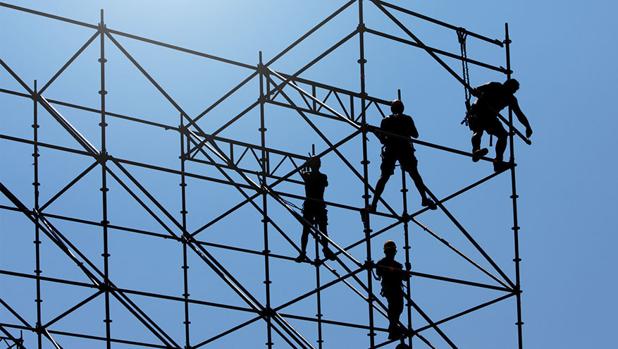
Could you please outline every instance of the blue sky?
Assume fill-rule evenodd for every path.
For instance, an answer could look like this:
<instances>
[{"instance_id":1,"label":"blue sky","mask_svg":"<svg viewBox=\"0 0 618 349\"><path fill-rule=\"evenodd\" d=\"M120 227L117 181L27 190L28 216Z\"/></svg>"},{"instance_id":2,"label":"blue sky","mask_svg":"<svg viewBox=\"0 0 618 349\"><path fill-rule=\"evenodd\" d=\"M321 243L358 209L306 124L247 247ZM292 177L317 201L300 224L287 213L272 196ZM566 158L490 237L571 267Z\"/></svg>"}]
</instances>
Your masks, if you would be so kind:
<instances>
[{"instance_id":1,"label":"blue sky","mask_svg":"<svg viewBox=\"0 0 618 349\"><path fill-rule=\"evenodd\" d=\"M618 192L613 152L618 122L612 107L617 79L615 36L612 20L617 6L609 1L552 3L527 1L478 1L404 2L408 8L495 38L502 38L504 21L511 24L513 69L522 86L517 96L535 131L532 147L517 141L525 347L609 347L617 304L613 297L616 232L612 225ZM267 61L344 1L228 1L205 5L201 2L97 1L62 1L49 2L25 1L11 3L96 24L102 7L109 27L256 65L260 49ZM391 100L401 88L407 112L414 117L422 139L465 150L469 149L469 131L459 125L464 109L462 87L422 51L371 37L367 39L367 90L371 95ZM93 32L0 7L0 56L26 81L44 83ZM251 72L119 38L121 42L191 115L197 114ZM181 249L175 242L113 232L111 239L111 268L114 281L124 287L181 296ZM508 177L504 175L446 205L505 268L508 275L513 276ZM108 110L177 126L178 114L108 42ZM172 168L178 168L178 134L110 119L110 152L116 156ZM515 304L510 300L444 326L444 330L463 348L515 348ZM440 197L491 173L490 163L475 164L466 159L417 146L420 169L429 187ZM96 42L47 90L47 97L96 107L98 103L98 46ZM0 269L33 273L33 226L16 213L0 211ZM491 283L491 279L466 265L416 227L411 225L414 270ZM436 320L498 295L494 293L414 279L415 298ZM305 155L314 143L318 152L327 145L292 111L267 107L268 145ZM262 227L255 210L247 206L199 236L206 241L262 250ZM356 11L347 11L272 67L290 74L356 28ZM189 228L194 230L242 198L234 189L189 179ZM356 40L351 40L302 76L357 91L359 87ZM0 180L32 206L31 146L0 140L3 163ZM49 208L49 212L100 221L100 171L93 171ZM41 150L42 197L47 198L92 162L86 158ZM279 304L313 287L313 268L277 260L273 262L273 300ZM325 199L360 206L362 186L332 153L322 161L330 182ZM243 305L194 255L189 256L191 297L236 305ZM192 308L192 342L198 342L245 320L251 315L196 306ZM0 94L0 133L31 138L31 101ZM326 319L366 323L368 309L343 285L324 293ZM155 231L162 230L114 183L109 194L111 223ZM213 253L262 300L263 294L261 258L212 249ZM131 171L176 215L179 209L178 177L131 167ZM200 126L210 133L257 98L258 84L253 82L202 120ZM0 295L34 322L33 282L0 275ZM102 336L102 297L53 326L58 330L80 330ZM363 237L359 215L336 209L329 209L329 230L334 240L345 246ZM181 305L170 302L151 302L134 297L178 342L183 339ZM44 286L44 315L48 320L93 292L50 284ZM97 262L101 263L100 228L53 221ZM426 44L458 52L455 34L400 15ZM44 275L85 280L47 240L43 242ZM116 303L112 309L114 336L149 341L154 340ZM418 218L467 253L475 253L442 213L428 213ZM367 345L365 331L325 327L325 347ZM237 336L212 343L214 348L235 347L243 343L258 347L266 340L262 322L239 331ZM259 144L258 115L255 110L221 135ZM60 107L59 111L98 147L97 116ZM45 113L41 114L41 140L76 148L77 144ZM469 56L504 65L503 51L470 39ZM272 213L294 241L299 239L300 226L272 200ZM406 35L375 10L367 8L367 25L391 34ZM349 126L315 118L316 126L337 141L352 132ZM397 211L401 209L398 174L391 179L384 195ZM369 144L371 183L378 179L379 145L374 137ZM357 140L340 149L359 170L360 144ZM390 237L403 244L400 226L374 241L374 258L379 258L381 242ZM314 316L314 298L289 308L289 313ZM503 78L472 67L472 85ZM274 252L294 256L288 245L271 229ZM313 343L315 324L290 321ZM213 169L191 162L188 171L215 176ZM0 88L20 89L5 73L1 73ZM416 210L420 201L415 190L409 191L409 209ZM66 348L84 346L78 339L61 338ZM434 332L426 334L439 348L446 346ZM0 309L0 322L14 322L10 314ZM282 184L281 188L302 194L302 187ZM350 251L358 260L364 259L364 247ZM368 114L370 123L380 123L375 109ZM377 228L390 221L376 219ZM457 61L447 61L459 73ZM424 324L415 312L414 322Z\"/></svg>"}]
</instances>

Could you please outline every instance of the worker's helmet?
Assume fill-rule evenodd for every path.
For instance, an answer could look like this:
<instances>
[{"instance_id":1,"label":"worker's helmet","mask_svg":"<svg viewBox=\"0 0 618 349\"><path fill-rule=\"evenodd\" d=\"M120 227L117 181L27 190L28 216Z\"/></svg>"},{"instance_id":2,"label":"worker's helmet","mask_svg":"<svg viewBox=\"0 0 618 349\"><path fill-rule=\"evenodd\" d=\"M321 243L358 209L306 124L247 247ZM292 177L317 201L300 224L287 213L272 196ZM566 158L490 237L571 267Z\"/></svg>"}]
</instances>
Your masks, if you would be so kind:
<instances>
[{"instance_id":1,"label":"worker's helmet","mask_svg":"<svg viewBox=\"0 0 618 349\"><path fill-rule=\"evenodd\" d=\"M404 105L402 101L398 99L391 102L391 109L392 113L396 114L400 114L403 113L404 109Z\"/></svg>"},{"instance_id":2,"label":"worker's helmet","mask_svg":"<svg viewBox=\"0 0 618 349\"><path fill-rule=\"evenodd\" d=\"M396 246L395 242L392 240L388 240L384 243L384 247L383 248L385 252L391 250L396 250L397 247Z\"/></svg>"},{"instance_id":3,"label":"worker's helmet","mask_svg":"<svg viewBox=\"0 0 618 349\"><path fill-rule=\"evenodd\" d=\"M504 86L510 90L514 92L518 90L520 86L519 82L515 79L508 79L504 82Z\"/></svg>"},{"instance_id":4,"label":"worker's helmet","mask_svg":"<svg viewBox=\"0 0 618 349\"><path fill-rule=\"evenodd\" d=\"M307 160L307 165L312 168L320 168L321 166L321 161L320 157L312 156L314 157L309 158L308 162Z\"/></svg>"}]
</instances>

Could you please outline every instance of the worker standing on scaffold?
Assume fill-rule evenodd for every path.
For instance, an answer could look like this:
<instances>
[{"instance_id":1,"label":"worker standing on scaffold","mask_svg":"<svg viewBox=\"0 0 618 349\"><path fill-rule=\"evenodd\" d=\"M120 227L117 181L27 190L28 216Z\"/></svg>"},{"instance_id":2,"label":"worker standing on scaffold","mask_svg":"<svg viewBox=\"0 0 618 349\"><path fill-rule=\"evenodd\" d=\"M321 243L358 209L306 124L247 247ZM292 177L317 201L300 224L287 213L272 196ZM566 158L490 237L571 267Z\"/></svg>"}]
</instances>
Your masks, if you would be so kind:
<instances>
[{"instance_id":1,"label":"worker standing on scaffold","mask_svg":"<svg viewBox=\"0 0 618 349\"><path fill-rule=\"evenodd\" d=\"M383 119L379 129L374 132L383 145L382 149L381 175L375 187L375 193L369 211L375 213L379 200L387 182L394 173L396 163L398 160L402 167L411 177L422 199L421 204L434 210L436 207L435 203L427 197L426 188L418 170L418 162L414 154L415 150L409 137L418 138L419 134L411 117L407 115L403 114L404 108L404 103L400 100L394 100L391 104L391 110L392 114ZM362 219L366 220L365 215Z\"/></svg>"},{"instance_id":2,"label":"worker standing on scaffold","mask_svg":"<svg viewBox=\"0 0 618 349\"><path fill-rule=\"evenodd\" d=\"M397 252L397 248L395 242L391 240L387 240L384 244L384 251L385 257L376 263L375 268L376 274L381 283L381 295L386 298L388 305L387 313L389 322L389 334L388 339L392 340L401 338L403 332L399 325L399 319L404 307L404 291L402 287L402 282L410 277L409 273L403 270L403 266L394 259Z\"/></svg>"},{"instance_id":3,"label":"worker standing on scaffold","mask_svg":"<svg viewBox=\"0 0 618 349\"><path fill-rule=\"evenodd\" d=\"M506 149L508 133L504 128L498 117L499 112L506 107L510 106L520 122L526 127L526 137L529 138L533 132L527 118L520 108L517 99L514 95L519 88L519 82L514 79L508 79L504 83L496 82L492 82L478 87L470 93L477 98L468 111L466 119L470 128L473 132L472 139L471 137L473 155L472 160L476 162L489 153L487 148L481 148L481 139L484 131L497 137L497 141L495 146L496 154L494 161L494 170L498 172L508 169L508 164L503 161L503 155Z\"/></svg>"},{"instance_id":4,"label":"worker standing on scaffold","mask_svg":"<svg viewBox=\"0 0 618 349\"><path fill-rule=\"evenodd\" d=\"M307 166L300 171L305 184L305 188L306 198L303 205L303 229L301 239L301 251L299 255L295 260L300 263L306 259L306 250L311 226L317 226L320 232L327 236L327 210L324 201L324 195L325 189L328 185L327 175L320 172L321 162L320 157L312 157L307 162ZM324 237L316 236L322 244L324 256L329 259L334 260L336 255L328 248L328 241Z\"/></svg>"}]
</instances>

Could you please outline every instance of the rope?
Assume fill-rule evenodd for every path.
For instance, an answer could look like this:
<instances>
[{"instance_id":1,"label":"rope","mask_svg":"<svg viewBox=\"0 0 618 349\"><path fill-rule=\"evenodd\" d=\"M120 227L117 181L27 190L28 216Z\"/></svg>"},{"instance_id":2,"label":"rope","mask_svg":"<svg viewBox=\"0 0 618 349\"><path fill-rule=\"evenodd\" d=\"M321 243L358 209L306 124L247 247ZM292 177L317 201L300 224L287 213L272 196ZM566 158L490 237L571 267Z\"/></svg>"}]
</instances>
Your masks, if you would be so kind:
<instances>
[{"instance_id":1,"label":"rope","mask_svg":"<svg viewBox=\"0 0 618 349\"><path fill-rule=\"evenodd\" d=\"M470 109L471 105L471 101L472 95L470 90L465 86L471 86L470 81L469 67L468 63L467 48L467 38L468 34L464 28L458 28L457 31L458 41L460 45L461 58L462 66L462 70L463 80L465 81L464 90L466 111L466 115L460 124L468 126L468 113ZM490 135L489 145L492 146L493 144L493 135Z\"/></svg>"},{"instance_id":2,"label":"rope","mask_svg":"<svg viewBox=\"0 0 618 349\"><path fill-rule=\"evenodd\" d=\"M465 99L466 111L470 109L470 101L472 96L470 90L465 86L470 86L470 81L468 61L466 40L468 35L464 28L459 28L457 31L458 41L460 45L463 79L465 81L464 90Z\"/></svg>"}]
</instances>

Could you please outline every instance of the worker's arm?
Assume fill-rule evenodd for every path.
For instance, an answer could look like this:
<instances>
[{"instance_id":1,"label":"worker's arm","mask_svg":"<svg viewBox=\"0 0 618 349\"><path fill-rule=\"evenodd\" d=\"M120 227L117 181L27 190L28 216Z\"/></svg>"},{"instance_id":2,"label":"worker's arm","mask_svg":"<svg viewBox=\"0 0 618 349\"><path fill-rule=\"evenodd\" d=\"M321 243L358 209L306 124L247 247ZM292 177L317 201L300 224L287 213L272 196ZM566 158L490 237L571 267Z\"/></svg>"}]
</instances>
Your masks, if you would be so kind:
<instances>
[{"instance_id":1,"label":"worker's arm","mask_svg":"<svg viewBox=\"0 0 618 349\"><path fill-rule=\"evenodd\" d=\"M379 280L382 278L383 274L382 266L381 266L379 262L375 265L375 271L376 275Z\"/></svg>"},{"instance_id":2,"label":"worker's arm","mask_svg":"<svg viewBox=\"0 0 618 349\"><path fill-rule=\"evenodd\" d=\"M408 135L409 135L414 138L418 138L419 136L418 130L417 129L412 118L409 116L407 117L409 118Z\"/></svg>"},{"instance_id":3,"label":"worker's arm","mask_svg":"<svg viewBox=\"0 0 618 349\"><path fill-rule=\"evenodd\" d=\"M384 144L386 140L386 135L381 132L384 129L385 119L382 119L381 123L379 128L375 127L371 127L371 129L374 133L378 139L382 144Z\"/></svg>"},{"instance_id":4,"label":"worker's arm","mask_svg":"<svg viewBox=\"0 0 618 349\"><path fill-rule=\"evenodd\" d=\"M309 176L309 169L305 166L300 170L300 174L304 181L306 182Z\"/></svg>"},{"instance_id":5,"label":"worker's arm","mask_svg":"<svg viewBox=\"0 0 618 349\"><path fill-rule=\"evenodd\" d=\"M526 128L526 138L530 138L533 132L527 118L519 106L517 98L513 97L513 99L511 103L511 107L516 116L523 126L524 125Z\"/></svg>"}]
</instances>

